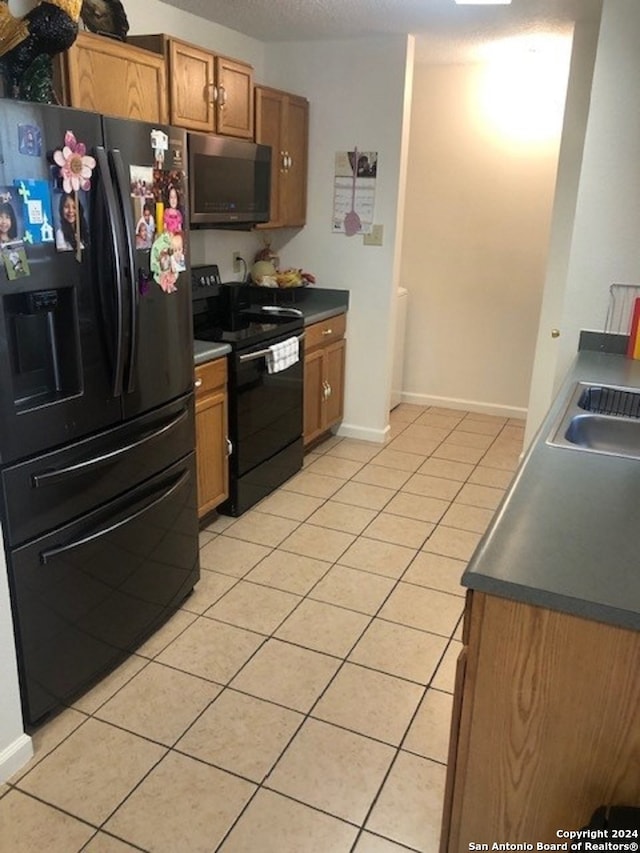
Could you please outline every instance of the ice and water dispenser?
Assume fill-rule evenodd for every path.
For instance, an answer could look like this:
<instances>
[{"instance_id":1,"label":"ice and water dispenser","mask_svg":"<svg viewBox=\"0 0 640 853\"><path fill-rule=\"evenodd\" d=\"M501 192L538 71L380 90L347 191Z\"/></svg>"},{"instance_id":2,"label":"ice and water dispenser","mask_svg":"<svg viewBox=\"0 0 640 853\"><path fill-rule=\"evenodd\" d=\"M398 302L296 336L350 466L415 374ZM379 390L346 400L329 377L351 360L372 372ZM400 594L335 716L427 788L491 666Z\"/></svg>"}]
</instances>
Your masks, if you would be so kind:
<instances>
[{"instance_id":1,"label":"ice and water dispenser","mask_svg":"<svg viewBox=\"0 0 640 853\"><path fill-rule=\"evenodd\" d=\"M2 295L3 311L10 373L12 382L14 404L17 412L26 411L81 393L78 332L78 314L75 289L71 287L61 287L54 289L16 292Z\"/></svg>"}]
</instances>

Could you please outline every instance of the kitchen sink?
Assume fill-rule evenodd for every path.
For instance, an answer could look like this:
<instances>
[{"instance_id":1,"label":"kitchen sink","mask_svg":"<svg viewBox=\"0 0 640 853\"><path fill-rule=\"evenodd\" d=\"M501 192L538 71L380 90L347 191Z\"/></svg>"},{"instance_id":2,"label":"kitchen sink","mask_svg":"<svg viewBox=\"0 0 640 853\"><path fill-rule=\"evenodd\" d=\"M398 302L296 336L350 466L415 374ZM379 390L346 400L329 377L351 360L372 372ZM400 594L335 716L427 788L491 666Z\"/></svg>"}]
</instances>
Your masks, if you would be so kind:
<instances>
[{"instance_id":1,"label":"kitchen sink","mask_svg":"<svg viewBox=\"0 0 640 853\"><path fill-rule=\"evenodd\" d=\"M600 453L629 458L640 459L640 390L635 389L578 382L564 411L554 426L547 441L551 445Z\"/></svg>"}]
</instances>

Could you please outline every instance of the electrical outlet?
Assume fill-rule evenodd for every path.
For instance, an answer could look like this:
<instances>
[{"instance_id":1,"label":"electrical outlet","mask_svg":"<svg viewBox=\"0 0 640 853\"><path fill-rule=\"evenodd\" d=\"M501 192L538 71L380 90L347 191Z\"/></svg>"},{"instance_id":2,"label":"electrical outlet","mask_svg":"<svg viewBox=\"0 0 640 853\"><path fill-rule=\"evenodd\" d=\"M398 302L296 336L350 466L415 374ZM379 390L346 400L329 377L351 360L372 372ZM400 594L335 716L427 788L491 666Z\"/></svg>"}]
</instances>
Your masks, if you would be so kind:
<instances>
[{"instance_id":1,"label":"electrical outlet","mask_svg":"<svg viewBox=\"0 0 640 853\"><path fill-rule=\"evenodd\" d=\"M237 251L233 253L233 272L238 273L242 271L242 260L243 262L242 256L240 252Z\"/></svg>"},{"instance_id":2,"label":"electrical outlet","mask_svg":"<svg viewBox=\"0 0 640 853\"><path fill-rule=\"evenodd\" d=\"M379 225L372 225L371 232L363 235L363 245L370 246L383 246L383 225Z\"/></svg>"}]
</instances>

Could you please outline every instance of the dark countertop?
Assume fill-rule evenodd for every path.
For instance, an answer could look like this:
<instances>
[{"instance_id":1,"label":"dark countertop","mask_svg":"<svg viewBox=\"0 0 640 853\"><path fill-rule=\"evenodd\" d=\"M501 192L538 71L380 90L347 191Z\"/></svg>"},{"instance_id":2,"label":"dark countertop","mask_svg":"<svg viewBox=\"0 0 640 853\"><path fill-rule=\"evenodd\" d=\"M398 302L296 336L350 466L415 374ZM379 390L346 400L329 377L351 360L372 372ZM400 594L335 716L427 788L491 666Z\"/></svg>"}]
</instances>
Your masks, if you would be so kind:
<instances>
[{"instance_id":1,"label":"dark countertop","mask_svg":"<svg viewBox=\"0 0 640 853\"><path fill-rule=\"evenodd\" d=\"M194 340L194 364L198 365L224 356L231 351L231 347L227 344L209 342Z\"/></svg>"},{"instance_id":2,"label":"dark countertop","mask_svg":"<svg viewBox=\"0 0 640 853\"><path fill-rule=\"evenodd\" d=\"M261 304L275 304L294 307L303 312L305 326L319 322L347 311L349 303L349 290L325 289L309 287L283 289L253 288L253 293L257 295L257 301ZM197 365L226 355L232 349L227 345L196 340L194 344L194 363Z\"/></svg>"},{"instance_id":3,"label":"dark countertop","mask_svg":"<svg viewBox=\"0 0 640 853\"><path fill-rule=\"evenodd\" d=\"M638 519L640 508L640 461L569 448L550 446L546 441L567 404L577 381L603 383L640 388L640 363L618 355L587 351L579 353L563 386L526 455L502 503L462 577L462 584L470 588L620 626L640 630L640 537Z\"/></svg>"},{"instance_id":4,"label":"dark countertop","mask_svg":"<svg viewBox=\"0 0 640 853\"><path fill-rule=\"evenodd\" d=\"M294 307L303 312L304 316L305 326L318 322L348 311L349 303L349 290L344 290L308 287L304 287L287 289L253 288L251 293L259 304L275 304Z\"/></svg>"}]
</instances>

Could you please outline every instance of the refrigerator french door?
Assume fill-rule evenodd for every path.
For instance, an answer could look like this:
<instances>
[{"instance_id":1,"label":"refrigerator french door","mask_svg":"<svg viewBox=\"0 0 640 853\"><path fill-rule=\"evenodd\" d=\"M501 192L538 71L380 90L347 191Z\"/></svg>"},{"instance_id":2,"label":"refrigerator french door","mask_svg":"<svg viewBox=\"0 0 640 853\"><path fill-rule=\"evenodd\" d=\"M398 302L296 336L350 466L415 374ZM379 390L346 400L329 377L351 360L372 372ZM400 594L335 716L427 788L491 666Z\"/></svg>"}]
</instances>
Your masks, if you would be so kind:
<instances>
[{"instance_id":1,"label":"refrigerator french door","mask_svg":"<svg viewBox=\"0 0 640 853\"><path fill-rule=\"evenodd\" d=\"M198 532L194 460L193 364L190 283L186 260L177 270L171 287L161 287L153 270L154 246L136 239L136 219L145 204L153 208L156 239L162 230L160 191L170 178L179 188L186 223L186 139L183 132L166 126L120 121L65 108L4 101L0 140L0 446L3 525L24 717L32 725L79 693L123 659L178 607L198 579ZM76 193L76 246L67 245L62 238L64 205L58 154L66 145L94 159L89 188ZM14 209L16 224L12 238L3 246L2 215L5 200ZM20 260L19 274L12 274L10 257Z\"/></svg>"}]
</instances>

